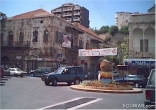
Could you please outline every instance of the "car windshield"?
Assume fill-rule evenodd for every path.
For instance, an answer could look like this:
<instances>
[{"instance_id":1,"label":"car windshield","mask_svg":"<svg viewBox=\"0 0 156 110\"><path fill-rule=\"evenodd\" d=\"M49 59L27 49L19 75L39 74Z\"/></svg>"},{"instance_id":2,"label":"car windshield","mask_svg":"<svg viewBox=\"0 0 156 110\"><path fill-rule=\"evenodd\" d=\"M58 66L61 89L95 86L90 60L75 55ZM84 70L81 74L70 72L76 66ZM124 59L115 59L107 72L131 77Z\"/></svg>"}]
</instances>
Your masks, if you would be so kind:
<instances>
[{"instance_id":1,"label":"car windshield","mask_svg":"<svg viewBox=\"0 0 156 110\"><path fill-rule=\"evenodd\" d=\"M62 72L65 68L66 67L62 67L58 68L55 72L56 73L57 72L58 73L62 73Z\"/></svg>"},{"instance_id":2,"label":"car windshield","mask_svg":"<svg viewBox=\"0 0 156 110\"><path fill-rule=\"evenodd\" d=\"M155 70L152 70L150 75L149 78L148 85L154 85L155 87Z\"/></svg>"},{"instance_id":3,"label":"car windshield","mask_svg":"<svg viewBox=\"0 0 156 110\"><path fill-rule=\"evenodd\" d=\"M17 68L17 71L23 71L21 69Z\"/></svg>"}]
</instances>

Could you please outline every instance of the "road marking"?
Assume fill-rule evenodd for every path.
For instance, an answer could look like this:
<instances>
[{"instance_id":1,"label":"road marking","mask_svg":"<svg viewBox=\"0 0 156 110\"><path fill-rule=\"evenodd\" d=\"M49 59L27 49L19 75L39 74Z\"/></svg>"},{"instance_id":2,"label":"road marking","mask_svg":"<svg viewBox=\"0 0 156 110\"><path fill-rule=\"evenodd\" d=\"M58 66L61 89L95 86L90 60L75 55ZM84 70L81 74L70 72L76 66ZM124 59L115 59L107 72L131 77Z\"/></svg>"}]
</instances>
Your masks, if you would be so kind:
<instances>
[{"instance_id":1,"label":"road marking","mask_svg":"<svg viewBox=\"0 0 156 110\"><path fill-rule=\"evenodd\" d=\"M64 102L61 102L56 104L50 105L36 110L41 110L53 107L54 106L60 105L66 103L70 102L81 99L83 97L79 97L79 98L72 99Z\"/></svg>"},{"instance_id":2,"label":"road marking","mask_svg":"<svg viewBox=\"0 0 156 110\"><path fill-rule=\"evenodd\" d=\"M50 105L39 109L37 110L50 109L65 109L70 110L77 109L84 106L88 105L92 103L94 103L103 99L98 98L86 97L79 97L77 98L63 102L61 102L56 104Z\"/></svg>"},{"instance_id":3,"label":"road marking","mask_svg":"<svg viewBox=\"0 0 156 110\"><path fill-rule=\"evenodd\" d=\"M103 99L99 98L97 98L97 99L83 104L77 106L67 109L68 110L74 110L82 107L88 105L99 101Z\"/></svg>"}]
</instances>

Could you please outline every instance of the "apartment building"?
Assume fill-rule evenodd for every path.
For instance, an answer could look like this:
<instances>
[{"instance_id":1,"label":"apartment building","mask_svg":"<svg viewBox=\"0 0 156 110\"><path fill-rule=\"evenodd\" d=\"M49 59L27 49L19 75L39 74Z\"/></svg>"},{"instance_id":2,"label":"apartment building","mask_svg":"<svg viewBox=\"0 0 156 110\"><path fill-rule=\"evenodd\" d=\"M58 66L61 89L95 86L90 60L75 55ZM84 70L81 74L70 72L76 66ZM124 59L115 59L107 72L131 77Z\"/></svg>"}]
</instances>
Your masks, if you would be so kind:
<instances>
[{"instance_id":1,"label":"apartment building","mask_svg":"<svg viewBox=\"0 0 156 110\"><path fill-rule=\"evenodd\" d=\"M115 15L115 23L119 30L120 29L123 27L121 26L128 26L128 23L130 19L132 13L128 12L116 12Z\"/></svg>"},{"instance_id":2,"label":"apartment building","mask_svg":"<svg viewBox=\"0 0 156 110\"><path fill-rule=\"evenodd\" d=\"M3 65L7 65L11 67L19 67L26 71L28 71L42 67L46 66L56 68L61 65L81 65L83 66L81 59L78 55L78 49L89 48L100 48L99 43L103 41L93 32L87 28L79 24L73 24L66 21L42 9L37 9L39 10L36 10L25 13L8 18L6 22L4 28L2 33L1 31L1 64ZM64 47L62 46L63 38L66 35L70 35L71 47ZM95 58L94 62L91 58L88 57L84 60L88 61L88 65L87 66L89 71L90 66L90 62L92 62L96 64L99 58Z\"/></svg>"},{"instance_id":3,"label":"apartment building","mask_svg":"<svg viewBox=\"0 0 156 110\"><path fill-rule=\"evenodd\" d=\"M88 28L89 28L89 9L88 11L85 7L81 7L81 6L70 3L65 3L67 4L64 4L61 6L52 10L51 9L51 13L52 13L57 16L60 17L65 20L71 23L75 22L78 23L79 23L84 26Z\"/></svg>"}]
</instances>

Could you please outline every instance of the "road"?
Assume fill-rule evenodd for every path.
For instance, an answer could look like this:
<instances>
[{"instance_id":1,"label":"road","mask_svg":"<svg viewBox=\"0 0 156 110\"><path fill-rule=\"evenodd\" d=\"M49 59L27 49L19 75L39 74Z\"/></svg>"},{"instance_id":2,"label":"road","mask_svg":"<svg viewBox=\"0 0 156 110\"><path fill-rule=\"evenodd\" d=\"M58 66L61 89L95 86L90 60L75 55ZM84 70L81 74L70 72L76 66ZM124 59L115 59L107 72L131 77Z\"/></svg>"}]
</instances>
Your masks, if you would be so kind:
<instances>
[{"instance_id":1,"label":"road","mask_svg":"<svg viewBox=\"0 0 156 110\"><path fill-rule=\"evenodd\" d=\"M22 77L24 78L18 77L7 77L2 79L0 84L0 88L1 94L0 92L1 101L0 105L1 109L43 109L47 108L52 109L100 109L124 109L129 108L138 109L136 108L142 109L143 107L144 100L145 98L143 93L133 94L121 94L103 93L87 92L72 90L70 88L66 83L59 83L57 87L49 86L45 86L44 82L39 78L33 77ZM135 107L133 107L134 105L135 103Z\"/></svg>"}]
</instances>

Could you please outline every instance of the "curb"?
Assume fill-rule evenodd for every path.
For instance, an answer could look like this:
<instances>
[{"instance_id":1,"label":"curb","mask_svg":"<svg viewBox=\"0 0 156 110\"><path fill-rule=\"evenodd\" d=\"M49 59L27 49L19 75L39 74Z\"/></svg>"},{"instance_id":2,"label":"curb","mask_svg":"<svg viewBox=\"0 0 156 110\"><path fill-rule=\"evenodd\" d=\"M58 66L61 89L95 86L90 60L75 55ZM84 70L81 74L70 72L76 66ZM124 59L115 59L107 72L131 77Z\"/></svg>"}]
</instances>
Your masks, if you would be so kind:
<instances>
[{"instance_id":1,"label":"curb","mask_svg":"<svg viewBox=\"0 0 156 110\"><path fill-rule=\"evenodd\" d=\"M107 93L116 93L120 94L118 93L125 94L123 93L127 94L126 93L130 94L137 93L143 93L143 91L142 90L137 88L133 88L133 90L105 90L101 89L91 88L88 86L88 87L80 85L73 85L69 87L71 88L71 89L80 91L93 92Z\"/></svg>"}]
</instances>

